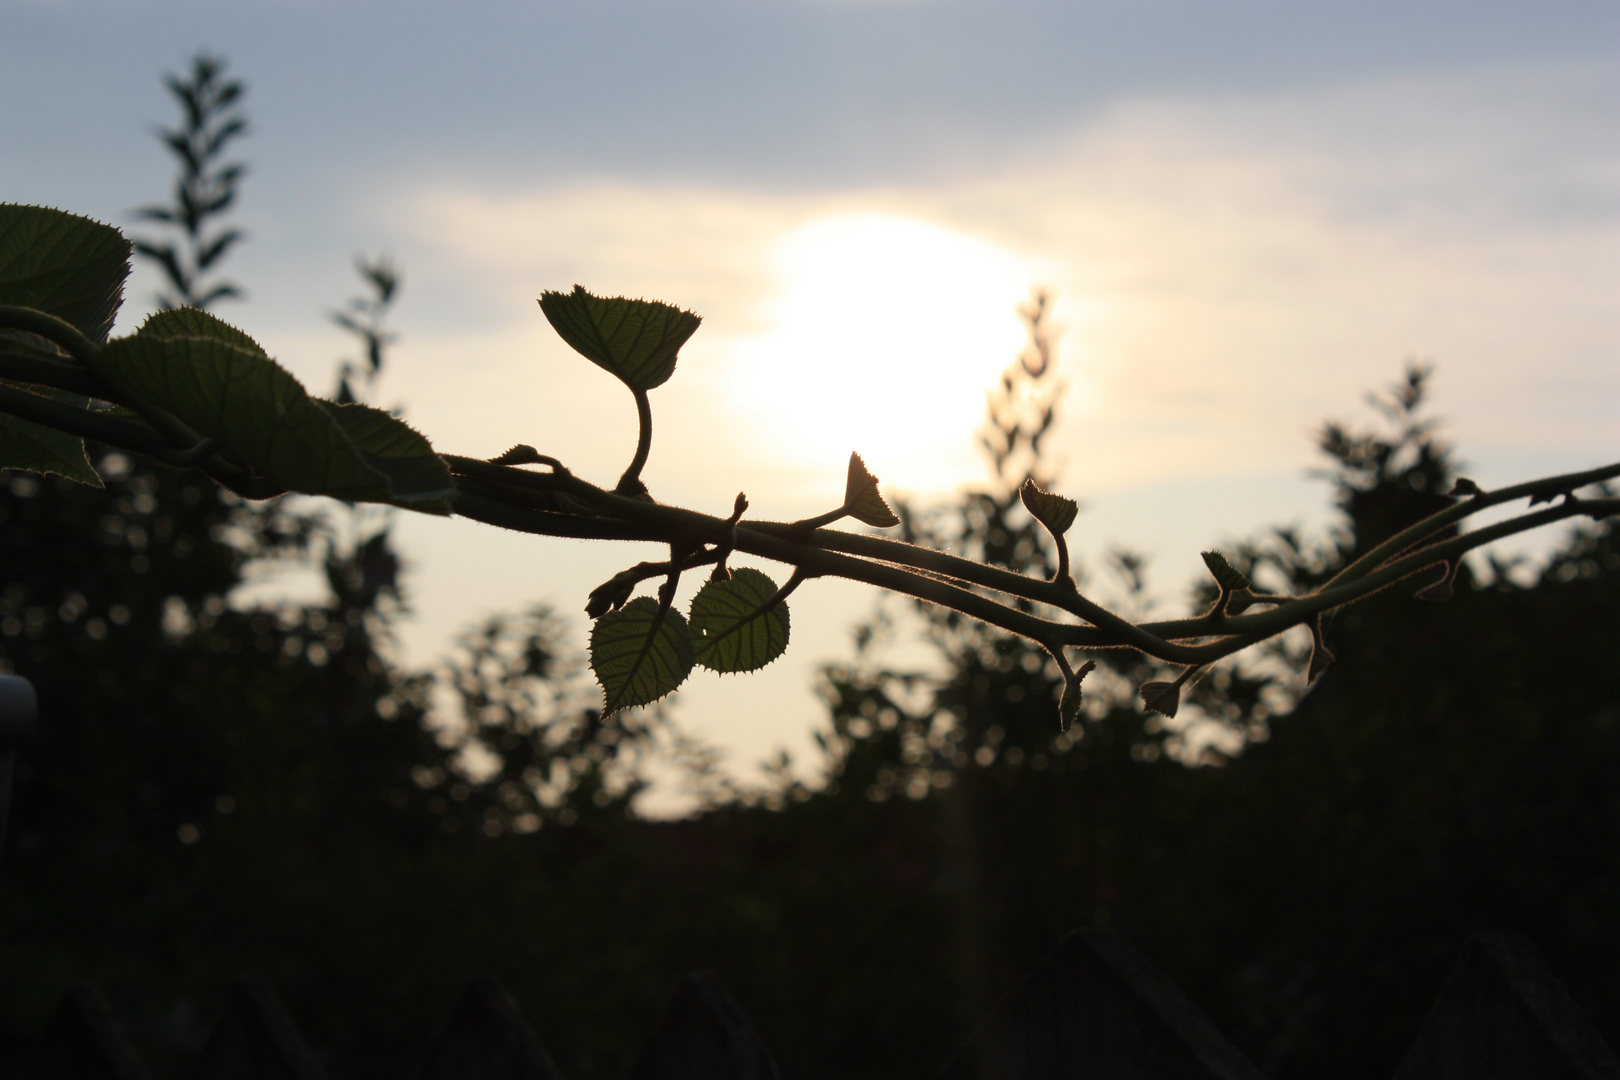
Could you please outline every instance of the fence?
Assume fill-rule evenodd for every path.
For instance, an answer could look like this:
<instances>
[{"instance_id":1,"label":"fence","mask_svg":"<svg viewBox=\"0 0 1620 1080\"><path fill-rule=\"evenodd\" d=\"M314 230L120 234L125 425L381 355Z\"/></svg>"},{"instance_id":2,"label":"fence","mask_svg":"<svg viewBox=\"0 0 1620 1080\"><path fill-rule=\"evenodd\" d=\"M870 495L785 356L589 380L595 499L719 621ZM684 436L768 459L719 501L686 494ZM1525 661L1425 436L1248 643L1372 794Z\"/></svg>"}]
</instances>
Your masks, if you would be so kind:
<instances>
[{"instance_id":1,"label":"fence","mask_svg":"<svg viewBox=\"0 0 1620 1080\"><path fill-rule=\"evenodd\" d=\"M991 1015L940 1072L918 1074L921 1080L1089 1080L1260 1080L1261 1074L1157 971L1113 930L1076 930ZM1470 941L1393 1080L1620 1080L1620 1062L1548 969L1538 950L1524 937L1493 934ZM779 1080L778 1068L748 1019L712 973L699 972L685 977L630 1074L630 1080ZM472 981L434 1038L416 1080L562 1080L533 1031L494 979ZM192 1074L200 1080L324 1080L323 1073L268 985L248 979L236 987ZM100 996L88 987L68 993L21 1074L22 1080L147 1080L148 1074L122 1036Z\"/></svg>"}]
</instances>

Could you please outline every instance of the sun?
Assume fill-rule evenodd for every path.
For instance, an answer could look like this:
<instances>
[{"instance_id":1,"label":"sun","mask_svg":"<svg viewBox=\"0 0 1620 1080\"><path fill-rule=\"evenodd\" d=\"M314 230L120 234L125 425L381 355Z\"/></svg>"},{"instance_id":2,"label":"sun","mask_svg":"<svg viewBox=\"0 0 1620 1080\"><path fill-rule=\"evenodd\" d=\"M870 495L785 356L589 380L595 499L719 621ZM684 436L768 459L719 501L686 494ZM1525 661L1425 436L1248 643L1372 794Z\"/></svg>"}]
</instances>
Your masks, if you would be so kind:
<instances>
[{"instance_id":1,"label":"sun","mask_svg":"<svg viewBox=\"0 0 1620 1080\"><path fill-rule=\"evenodd\" d=\"M733 390L760 427L771 453L796 460L841 463L855 449L886 479L910 491L946 489L964 480L963 465L975 460L974 435L985 415L985 395L1025 342L1017 306L1028 299L1037 274L1029 261L986 240L921 220L874 212L821 218L783 235L774 252L780 287L765 310L766 332L739 343Z\"/></svg>"}]
</instances>

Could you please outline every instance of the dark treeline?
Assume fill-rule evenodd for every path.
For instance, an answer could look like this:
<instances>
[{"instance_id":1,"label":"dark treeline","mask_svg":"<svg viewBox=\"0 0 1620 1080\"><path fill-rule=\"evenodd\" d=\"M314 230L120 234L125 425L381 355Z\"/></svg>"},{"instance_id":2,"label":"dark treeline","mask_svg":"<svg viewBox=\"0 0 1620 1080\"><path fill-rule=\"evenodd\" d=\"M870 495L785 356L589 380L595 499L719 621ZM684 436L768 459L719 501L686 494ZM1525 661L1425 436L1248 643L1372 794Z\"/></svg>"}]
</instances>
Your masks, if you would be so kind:
<instances>
[{"instance_id":1,"label":"dark treeline","mask_svg":"<svg viewBox=\"0 0 1620 1080\"><path fill-rule=\"evenodd\" d=\"M441 682L462 723L450 735L428 727L430 680L391 663L386 644L401 601L385 520L360 529L346 510L245 504L192 475L105 456L107 491L16 473L0 485L0 657L39 688L40 735L19 755L11 830L0 868L0 1065L15 1061L72 984L98 985L153 1066L183 1068L241 974L264 974L337 1078L398 1076L414 1063L466 977L492 972L508 987L569 1078L622 1077L682 970L713 966L752 1016L789 1077L929 1076L991 1004L1074 925L1118 927L1273 1077L1388 1076L1469 933L1506 929L1529 934L1611 1040L1620 1011L1618 880L1620 565L1611 530L1576 533L1530 584L1460 575L1451 602L1430 605L1393 591L1347 612L1329 632L1338 660L1294 708L1297 655L1206 679L1194 693L1204 728L1236 740L1196 752L1190 732L1150 721L1110 689L1109 671L1140 677L1140 658L1116 653L1093 678L1085 722L1059 736L1053 718L1058 679L1037 651L942 613L920 618L951 672L941 683L887 671L865 658L827 674L826 784L738 795L712 783L705 811L681 822L640 821L629 811L651 747L671 733L655 716L602 721L558 621L542 613L493 621L468 636ZM1420 414L1423 379L1416 373L1388 405L1390 431L1324 433L1344 528L1318 544L1280 530L1234 553L1251 575L1306 586L1440 497L1454 466ZM1005 482L932 515L908 515L909 530L1019 568L1045 571L1050 553ZM309 606L242 611L224 602L254 562L303 558L325 569L330 598ZM1030 440L1005 414L991 432Z\"/></svg>"}]
</instances>

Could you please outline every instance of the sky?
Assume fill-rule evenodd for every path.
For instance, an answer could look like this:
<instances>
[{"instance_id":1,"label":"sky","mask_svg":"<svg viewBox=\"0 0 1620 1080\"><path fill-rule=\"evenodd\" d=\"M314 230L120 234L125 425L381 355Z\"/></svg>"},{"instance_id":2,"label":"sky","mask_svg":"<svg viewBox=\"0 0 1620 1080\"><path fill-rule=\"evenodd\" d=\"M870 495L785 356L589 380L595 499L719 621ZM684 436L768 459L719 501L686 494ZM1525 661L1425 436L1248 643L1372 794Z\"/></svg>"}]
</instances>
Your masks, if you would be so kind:
<instances>
[{"instance_id":1,"label":"sky","mask_svg":"<svg viewBox=\"0 0 1620 1080\"><path fill-rule=\"evenodd\" d=\"M1116 543L1148 552L1163 611L1184 603L1202 549L1287 521L1320 528L1332 518L1325 487L1307 477L1322 419L1366 420L1363 394L1392 382L1410 358L1437 364L1434 403L1472 476L1486 486L1620 459L1620 9L1607 2L949 2L945 0L664 0L446 4L284 0L0 0L0 199L54 205L130 228L135 207L165 197L173 169L150 133L175 116L158 80L201 48L221 53L247 85L252 135L237 145L250 168L236 220L250 235L227 267L250 297L220 308L319 393L350 346L323 316L356 291L352 258L388 250L404 270L395 348L379 393L446 451L487 456L526 441L600 483L614 480L634 449L634 409L625 390L556 340L534 304L541 290L572 287L668 300L705 316L672 381L653 394L657 431L646 479L661 500L724 513L739 489L768 517L813 515L839 501L848 452L860 449L886 488L927 504L986 476L972 443L987 389L1024 340L1015 309L1038 286L1054 294L1065 397L1055 445L1063 491L1085 504L1070 543L1094 564ZM542 601L569 615L583 647L588 590L651 550L530 537L408 515L397 523L415 613L401 635L406 660L428 665L471 620ZM805 760L824 711L810 689L819 665L850 656L849 627L872 609L865 591L817 581L793 598L794 645L770 670L745 678L696 675L676 700L676 719L727 750L738 773L782 747ZM122 328L149 308L156 278L137 271Z\"/></svg>"}]
</instances>

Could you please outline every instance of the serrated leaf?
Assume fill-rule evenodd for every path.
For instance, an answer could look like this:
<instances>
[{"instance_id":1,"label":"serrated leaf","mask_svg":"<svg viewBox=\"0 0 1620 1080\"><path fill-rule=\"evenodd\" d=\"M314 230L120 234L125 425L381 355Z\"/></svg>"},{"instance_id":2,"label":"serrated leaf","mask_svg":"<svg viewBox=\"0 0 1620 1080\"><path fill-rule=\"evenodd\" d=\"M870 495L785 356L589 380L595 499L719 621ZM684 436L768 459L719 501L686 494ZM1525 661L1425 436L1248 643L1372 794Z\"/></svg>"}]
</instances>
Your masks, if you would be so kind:
<instances>
[{"instance_id":1,"label":"serrated leaf","mask_svg":"<svg viewBox=\"0 0 1620 1080\"><path fill-rule=\"evenodd\" d=\"M541 458L538 452L533 447L526 444L516 444L499 456L489 459L489 464L506 465L515 465L539 463Z\"/></svg>"},{"instance_id":2,"label":"serrated leaf","mask_svg":"<svg viewBox=\"0 0 1620 1080\"><path fill-rule=\"evenodd\" d=\"M1060 730L1066 731L1078 717L1083 703L1082 683L1085 678L1096 666L1096 661L1087 661L1083 666L1066 679L1060 702Z\"/></svg>"},{"instance_id":3,"label":"serrated leaf","mask_svg":"<svg viewBox=\"0 0 1620 1080\"><path fill-rule=\"evenodd\" d=\"M1169 717L1174 717L1178 710L1181 686L1177 683L1168 681L1150 681L1143 684L1140 689L1140 694L1143 705L1148 710Z\"/></svg>"},{"instance_id":4,"label":"serrated leaf","mask_svg":"<svg viewBox=\"0 0 1620 1080\"><path fill-rule=\"evenodd\" d=\"M104 487L103 482L91 465L81 438L22 418L0 414L0 469L18 469L44 474L55 474L94 487ZM83 398L47 388L6 381L12 389L30 393L42 393L60 400L71 400L76 404L82 404Z\"/></svg>"},{"instance_id":5,"label":"serrated leaf","mask_svg":"<svg viewBox=\"0 0 1620 1080\"><path fill-rule=\"evenodd\" d=\"M696 661L709 669L726 673L754 671L765 666L783 653L789 641L790 619L785 602L778 602L767 611L760 609L777 591L777 586L766 574L751 568L735 568L726 580L710 580L693 599L690 618L694 639Z\"/></svg>"},{"instance_id":6,"label":"serrated leaf","mask_svg":"<svg viewBox=\"0 0 1620 1080\"><path fill-rule=\"evenodd\" d=\"M131 244L118 230L90 219L49 208L0 204L0 303L36 308L67 321L95 342L106 341L121 302L123 284L130 271Z\"/></svg>"},{"instance_id":7,"label":"serrated leaf","mask_svg":"<svg viewBox=\"0 0 1620 1080\"><path fill-rule=\"evenodd\" d=\"M369 465L386 475L395 500L418 511L446 515L451 513L454 485L448 465L433 449L427 438L396 417L382 410L356 403L343 404L317 400L338 423Z\"/></svg>"},{"instance_id":8,"label":"serrated leaf","mask_svg":"<svg viewBox=\"0 0 1620 1080\"><path fill-rule=\"evenodd\" d=\"M650 597L640 597L596 620L590 636L590 664L604 692L604 716L626 708L651 703L673 691L685 680L695 663L691 633L683 616L671 608L659 619L659 603Z\"/></svg>"},{"instance_id":9,"label":"serrated leaf","mask_svg":"<svg viewBox=\"0 0 1620 1080\"><path fill-rule=\"evenodd\" d=\"M878 528L887 528L900 524L899 519L880 494L878 479L871 474L858 453L852 453L848 469L844 507L846 513L868 525Z\"/></svg>"},{"instance_id":10,"label":"serrated leaf","mask_svg":"<svg viewBox=\"0 0 1620 1080\"><path fill-rule=\"evenodd\" d=\"M598 298L577 284L571 293L546 291L539 300L543 313L556 331L571 347L636 390L647 391L666 382L675 369L678 351L698 328L702 320L695 314L666 303L621 297Z\"/></svg>"},{"instance_id":11,"label":"serrated leaf","mask_svg":"<svg viewBox=\"0 0 1620 1080\"><path fill-rule=\"evenodd\" d=\"M1026 479L1019 491L1020 498L1027 511L1039 521L1055 536L1061 536L1071 527L1078 513L1078 503L1074 500L1044 491L1031 479Z\"/></svg>"},{"instance_id":12,"label":"serrated leaf","mask_svg":"<svg viewBox=\"0 0 1620 1080\"><path fill-rule=\"evenodd\" d=\"M268 356L261 345L245 332L206 312L191 306L165 310L150 315L137 331L137 335L165 339L191 337L218 340L261 356Z\"/></svg>"},{"instance_id":13,"label":"serrated leaf","mask_svg":"<svg viewBox=\"0 0 1620 1080\"><path fill-rule=\"evenodd\" d=\"M1221 589L1231 592L1249 588L1251 583L1248 578L1229 563L1221 552L1215 551L1201 552L1202 559Z\"/></svg>"},{"instance_id":14,"label":"serrated leaf","mask_svg":"<svg viewBox=\"0 0 1620 1080\"><path fill-rule=\"evenodd\" d=\"M359 502L381 502L434 512L440 497L418 491L396 492L387 469L372 464L323 405L310 398L295 378L263 354L207 338L166 338L138 335L111 341L103 351L103 361L144 400L165 409L201 435L218 440L231 454L261 475L290 490Z\"/></svg>"}]
</instances>

